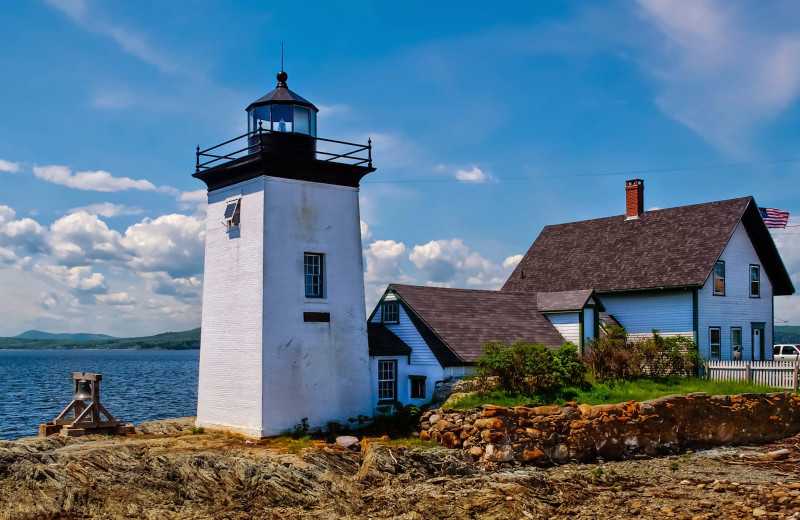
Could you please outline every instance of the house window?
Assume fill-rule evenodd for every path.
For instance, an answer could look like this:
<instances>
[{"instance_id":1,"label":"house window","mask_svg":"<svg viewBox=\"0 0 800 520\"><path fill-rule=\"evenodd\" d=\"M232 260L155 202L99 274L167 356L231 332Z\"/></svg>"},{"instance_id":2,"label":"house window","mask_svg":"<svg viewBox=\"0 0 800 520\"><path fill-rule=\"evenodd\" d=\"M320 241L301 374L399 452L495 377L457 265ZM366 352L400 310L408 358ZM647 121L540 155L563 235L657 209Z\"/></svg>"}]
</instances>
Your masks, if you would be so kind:
<instances>
[{"instance_id":1,"label":"house window","mask_svg":"<svg viewBox=\"0 0 800 520\"><path fill-rule=\"evenodd\" d=\"M426 399L426 376L409 376L410 384L410 398L415 399Z\"/></svg>"},{"instance_id":2,"label":"house window","mask_svg":"<svg viewBox=\"0 0 800 520\"><path fill-rule=\"evenodd\" d=\"M382 305L382 322L385 323L395 323L395 324L399 322L399 303L396 301L384 301Z\"/></svg>"},{"instance_id":3,"label":"house window","mask_svg":"<svg viewBox=\"0 0 800 520\"><path fill-rule=\"evenodd\" d=\"M731 344L732 360L742 360L742 329L739 327L731 327Z\"/></svg>"},{"instance_id":4,"label":"house window","mask_svg":"<svg viewBox=\"0 0 800 520\"><path fill-rule=\"evenodd\" d=\"M223 218L223 224L227 227L229 231L238 227L240 220L240 207L241 199L237 199L227 203Z\"/></svg>"},{"instance_id":5,"label":"house window","mask_svg":"<svg viewBox=\"0 0 800 520\"><path fill-rule=\"evenodd\" d=\"M719 359L721 352L721 331L720 327L710 327L709 331L710 345L710 357L713 359Z\"/></svg>"},{"instance_id":6,"label":"house window","mask_svg":"<svg viewBox=\"0 0 800 520\"><path fill-rule=\"evenodd\" d=\"M323 276L324 270L324 255L317 253L305 253L304 258L305 295L307 298L324 298L324 280Z\"/></svg>"},{"instance_id":7,"label":"house window","mask_svg":"<svg viewBox=\"0 0 800 520\"><path fill-rule=\"evenodd\" d=\"M396 399L397 360L378 360L378 397L379 401L392 401Z\"/></svg>"},{"instance_id":8,"label":"house window","mask_svg":"<svg viewBox=\"0 0 800 520\"><path fill-rule=\"evenodd\" d=\"M760 265L750 265L750 297L760 297Z\"/></svg>"},{"instance_id":9,"label":"house window","mask_svg":"<svg viewBox=\"0 0 800 520\"><path fill-rule=\"evenodd\" d=\"M725 265L724 261L717 261L714 267L713 274L713 295L725 295Z\"/></svg>"}]
</instances>

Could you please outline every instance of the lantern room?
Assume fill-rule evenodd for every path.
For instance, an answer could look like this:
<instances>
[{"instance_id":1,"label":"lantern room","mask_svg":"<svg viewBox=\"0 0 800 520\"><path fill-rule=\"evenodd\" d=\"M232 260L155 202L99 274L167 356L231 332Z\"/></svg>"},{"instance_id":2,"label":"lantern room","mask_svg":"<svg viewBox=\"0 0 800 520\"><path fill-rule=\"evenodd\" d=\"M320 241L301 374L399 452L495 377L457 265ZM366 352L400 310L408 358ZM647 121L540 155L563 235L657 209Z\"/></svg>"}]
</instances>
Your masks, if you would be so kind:
<instances>
[{"instance_id":1,"label":"lantern room","mask_svg":"<svg viewBox=\"0 0 800 520\"><path fill-rule=\"evenodd\" d=\"M290 133L299 134L313 137L317 136L316 120L318 109L310 102L289 89L287 85L288 74L282 71L277 74L278 84L274 90L247 106L248 120L248 133L258 132L260 128L271 132Z\"/></svg>"}]
</instances>

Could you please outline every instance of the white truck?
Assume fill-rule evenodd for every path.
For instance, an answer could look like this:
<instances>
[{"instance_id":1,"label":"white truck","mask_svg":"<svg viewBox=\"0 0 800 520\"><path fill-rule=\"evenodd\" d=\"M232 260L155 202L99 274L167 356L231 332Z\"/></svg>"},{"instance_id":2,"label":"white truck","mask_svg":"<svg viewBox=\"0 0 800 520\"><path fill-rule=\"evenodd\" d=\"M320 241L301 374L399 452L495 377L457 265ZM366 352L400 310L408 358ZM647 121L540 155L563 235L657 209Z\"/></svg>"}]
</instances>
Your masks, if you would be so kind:
<instances>
[{"instance_id":1,"label":"white truck","mask_svg":"<svg viewBox=\"0 0 800 520\"><path fill-rule=\"evenodd\" d=\"M779 344L773 346L773 359L776 361L792 361L796 362L800 361L800 345L796 344Z\"/></svg>"}]
</instances>

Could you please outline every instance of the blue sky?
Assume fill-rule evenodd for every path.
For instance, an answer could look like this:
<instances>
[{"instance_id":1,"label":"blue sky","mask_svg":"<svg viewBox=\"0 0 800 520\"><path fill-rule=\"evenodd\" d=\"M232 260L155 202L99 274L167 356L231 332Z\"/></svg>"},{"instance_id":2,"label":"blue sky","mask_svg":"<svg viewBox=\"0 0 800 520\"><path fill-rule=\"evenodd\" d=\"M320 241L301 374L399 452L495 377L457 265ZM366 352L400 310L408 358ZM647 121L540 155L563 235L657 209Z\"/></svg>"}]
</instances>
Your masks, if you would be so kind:
<instances>
[{"instance_id":1,"label":"blue sky","mask_svg":"<svg viewBox=\"0 0 800 520\"><path fill-rule=\"evenodd\" d=\"M274 88L284 39L290 87L320 107L319 136L360 142L373 137L376 172L366 178L360 190L368 308L389 281L496 289L545 225L624 213L624 180L643 177L646 208L667 207L752 195L760 205L791 210L793 227L772 233L796 284L800 288L800 124L800 10L793 1L674 1L528 2L488 11L484 2L383 2L317 3L217 2L101 2L93 0L50 0L13 3L0 16L0 262L0 335L15 335L27 329L135 335L198 327L200 320L204 229L203 184L192 178L195 145L211 146L245 131L245 106ZM800 297L776 298L776 323L800 324Z\"/></svg>"}]
</instances>

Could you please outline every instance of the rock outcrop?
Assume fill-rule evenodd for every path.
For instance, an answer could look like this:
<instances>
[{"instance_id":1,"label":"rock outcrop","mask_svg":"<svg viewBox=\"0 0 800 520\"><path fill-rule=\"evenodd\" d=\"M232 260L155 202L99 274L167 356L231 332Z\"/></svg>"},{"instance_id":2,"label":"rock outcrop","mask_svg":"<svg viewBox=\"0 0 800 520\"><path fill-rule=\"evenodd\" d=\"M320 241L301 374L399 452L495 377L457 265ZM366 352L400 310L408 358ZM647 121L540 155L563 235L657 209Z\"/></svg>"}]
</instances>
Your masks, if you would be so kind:
<instances>
[{"instance_id":1,"label":"rock outcrop","mask_svg":"<svg viewBox=\"0 0 800 520\"><path fill-rule=\"evenodd\" d=\"M787 393L721 396L696 393L664 397L640 403L632 402L619 404L550 406L506 408L488 405L470 410L431 410L422 415L419 436L437 441L449 448L462 448L476 459L491 463L515 461L544 465L571 461L620 460L643 456L674 454L690 449L729 445L762 444L800 433L800 397Z\"/></svg>"}]
</instances>

